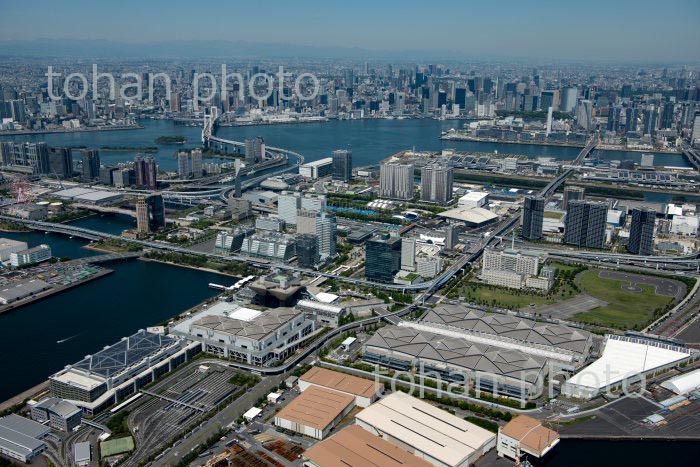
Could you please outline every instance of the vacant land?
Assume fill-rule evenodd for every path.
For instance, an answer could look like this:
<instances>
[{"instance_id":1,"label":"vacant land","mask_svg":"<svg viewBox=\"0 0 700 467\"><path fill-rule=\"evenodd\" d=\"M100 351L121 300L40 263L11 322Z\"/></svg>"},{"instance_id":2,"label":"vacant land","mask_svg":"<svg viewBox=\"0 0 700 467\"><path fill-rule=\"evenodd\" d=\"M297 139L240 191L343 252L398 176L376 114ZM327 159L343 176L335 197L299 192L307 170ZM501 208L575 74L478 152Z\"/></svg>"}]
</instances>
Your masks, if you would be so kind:
<instances>
[{"instance_id":1,"label":"vacant land","mask_svg":"<svg viewBox=\"0 0 700 467\"><path fill-rule=\"evenodd\" d=\"M592 324L625 329L639 328L651 319L655 311L664 308L672 302L675 298L665 295L656 294L657 287L654 283L653 278L637 275L630 275L625 281L601 276L601 270L591 270L580 275L578 281L582 291L594 297L607 302L606 306L599 307L588 312L576 314L574 318L579 321Z\"/></svg>"}]
</instances>

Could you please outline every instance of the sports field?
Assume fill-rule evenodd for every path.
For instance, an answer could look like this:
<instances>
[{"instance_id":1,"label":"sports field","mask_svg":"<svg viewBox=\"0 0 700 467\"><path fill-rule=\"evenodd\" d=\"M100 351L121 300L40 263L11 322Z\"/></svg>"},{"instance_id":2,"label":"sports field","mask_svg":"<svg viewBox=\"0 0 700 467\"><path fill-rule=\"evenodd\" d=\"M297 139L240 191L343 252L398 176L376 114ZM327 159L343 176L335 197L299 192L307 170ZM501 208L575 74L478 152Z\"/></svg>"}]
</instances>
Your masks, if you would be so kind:
<instances>
[{"instance_id":1,"label":"sports field","mask_svg":"<svg viewBox=\"0 0 700 467\"><path fill-rule=\"evenodd\" d=\"M111 439L107 440L101 443L101 457L106 457L132 451L134 448L134 442L133 437L129 436L123 438Z\"/></svg>"},{"instance_id":2,"label":"sports field","mask_svg":"<svg viewBox=\"0 0 700 467\"><path fill-rule=\"evenodd\" d=\"M647 323L656 309L663 308L674 300L672 296L656 294L657 285L652 277L637 275L630 275L628 280L620 280L601 276L601 270L591 270L581 274L579 285L582 291L609 304L599 307L587 312L575 314L575 319L587 323L618 328L632 329L636 325L640 327Z\"/></svg>"}]
</instances>

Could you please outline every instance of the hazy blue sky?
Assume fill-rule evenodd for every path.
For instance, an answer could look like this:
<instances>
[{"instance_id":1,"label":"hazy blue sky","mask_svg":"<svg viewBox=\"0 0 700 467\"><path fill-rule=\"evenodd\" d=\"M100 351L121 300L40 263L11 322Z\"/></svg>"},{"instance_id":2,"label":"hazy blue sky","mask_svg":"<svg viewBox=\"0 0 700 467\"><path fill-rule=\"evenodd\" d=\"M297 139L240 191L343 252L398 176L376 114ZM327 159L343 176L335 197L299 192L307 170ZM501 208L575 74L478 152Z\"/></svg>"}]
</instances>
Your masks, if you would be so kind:
<instances>
[{"instance_id":1,"label":"hazy blue sky","mask_svg":"<svg viewBox=\"0 0 700 467\"><path fill-rule=\"evenodd\" d=\"M245 40L255 42L357 47L376 50L451 50L468 55L543 57L580 59L667 60L700 60L700 0L590 0L574 1L488 0L422 1L364 0L286 1L268 0L249 2L214 0L207 1L151 0L88 1L0 0L0 40L18 40L42 38L91 39L136 42L200 39L213 40Z\"/></svg>"}]
</instances>

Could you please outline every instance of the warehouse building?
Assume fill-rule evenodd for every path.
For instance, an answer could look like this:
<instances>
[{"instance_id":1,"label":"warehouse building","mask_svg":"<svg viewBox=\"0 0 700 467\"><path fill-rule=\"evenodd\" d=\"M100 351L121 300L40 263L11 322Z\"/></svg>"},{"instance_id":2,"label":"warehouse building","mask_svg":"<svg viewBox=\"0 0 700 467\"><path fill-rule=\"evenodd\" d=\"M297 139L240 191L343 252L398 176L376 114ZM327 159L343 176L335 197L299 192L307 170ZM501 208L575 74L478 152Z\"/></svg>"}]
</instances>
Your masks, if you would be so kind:
<instances>
[{"instance_id":1,"label":"warehouse building","mask_svg":"<svg viewBox=\"0 0 700 467\"><path fill-rule=\"evenodd\" d=\"M375 401L376 401L384 387L373 380L358 377L316 366L315 366L299 378L298 383L299 388L302 392L311 387L319 387L329 389L349 395L355 398L354 404L359 407L367 407Z\"/></svg>"},{"instance_id":2,"label":"warehouse building","mask_svg":"<svg viewBox=\"0 0 700 467\"><path fill-rule=\"evenodd\" d=\"M518 350L500 348L492 345L478 344L459 337L451 337L406 326L386 326L377 331L364 345L363 360L369 363L402 371L408 371L415 367L417 372L433 378L438 377L445 381L453 382L463 386L467 384L476 389L509 397L526 400L536 397L541 393L547 372L546 359L530 355Z\"/></svg>"},{"instance_id":3,"label":"warehouse building","mask_svg":"<svg viewBox=\"0 0 700 467\"><path fill-rule=\"evenodd\" d=\"M0 453L14 459L27 463L37 456L46 449L46 445L43 440L50 432L49 427L15 414L12 414L8 416L0 418Z\"/></svg>"},{"instance_id":4,"label":"warehouse building","mask_svg":"<svg viewBox=\"0 0 700 467\"><path fill-rule=\"evenodd\" d=\"M488 431L421 400L400 392L395 392L373 404L356 415L357 424L371 433L439 467L467 467L496 446L496 435Z\"/></svg>"},{"instance_id":5,"label":"warehouse building","mask_svg":"<svg viewBox=\"0 0 700 467\"><path fill-rule=\"evenodd\" d=\"M27 249L28 247L27 243L10 239L4 238L0 238L0 261L6 261L10 259L10 255L17 252L22 251Z\"/></svg>"},{"instance_id":6,"label":"warehouse building","mask_svg":"<svg viewBox=\"0 0 700 467\"><path fill-rule=\"evenodd\" d=\"M50 284L40 279L29 279L16 282L10 284L6 287L0 289L0 304L5 305L36 295L54 287Z\"/></svg>"},{"instance_id":7,"label":"warehouse building","mask_svg":"<svg viewBox=\"0 0 700 467\"><path fill-rule=\"evenodd\" d=\"M31 406L31 415L32 419L40 423L44 423L48 420L50 426L55 429L66 432L72 431L76 427L80 425L82 417L82 410L72 403L53 397L48 397Z\"/></svg>"},{"instance_id":8,"label":"warehouse building","mask_svg":"<svg viewBox=\"0 0 700 467\"><path fill-rule=\"evenodd\" d=\"M261 310L243 307L235 303L219 302L176 325L172 332L175 334L197 342L203 351L257 366L269 366L291 354L307 339L312 336L315 329L314 322L306 318L305 313L300 313L290 308L283 307Z\"/></svg>"},{"instance_id":9,"label":"warehouse building","mask_svg":"<svg viewBox=\"0 0 700 467\"><path fill-rule=\"evenodd\" d=\"M499 216L486 209L479 207L475 208L471 208L460 206L440 213L437 216L453 221L464 223L466 226L476 228L482 227L496 221Z\"/></svg>"},{"instance_id":10,"label":"warehouse building","mask_svg":"<svg viewBox=\"0 0 700 467\"><path fill-rule=\"evenodd\" d=\"M631 384L639 381L643 377L647 377L660 373L689 360L694 353L689 349L683 348L660 342L640 338L608 335L605 340L602 356L592 363L574 375L562 385L561 392L565 396L584 399L590 399L604 392L618 388L625 384Z\"/></svg>"},{"instance_id":11,"label":"warehouse building","mask_svg":"<svg viewBox=\"0 0 700 467\"><path fill-rule=\"evenodd\" d=\"M499 427L498 434L497 452L499 457L506 457L515 461L519 464L526 455L532 456L538 458L542 458L556 446L560 440L559 434L550 429L543 426L540 421L525 415L519 415L503 427Z\"/></svg>"},{"instance_id":12,"label":"warehouse building","mask_svg":"<svg viewBox=\"0 0 700 467\"><path fill-rule=\"evenodd\" d=\"M328 434L353 407L355 398L351 395L316 386L311 386L304 391L283 409L275 415L274 422L276 426L294 431L313 438L323 440Z\"/></svg>"},{"instance_id":13,"label":"warehouse building","mask_svg":"<svg viewBox=\"0 0 700 467\"><path fill-rule=\"evenodd\" d=\"M82 408L84 415L91 416L100 412L112 405L124 400L140 388L164 375L190 359L200 351L201 345L180 339L139 330L138 332L81 360L73 365L69 365L49 378L51 395L68 401Z\"/></svg>"},{"instance_id":14,"label":"warehouse building","mask_svg":"<svg viewBox=\"0 0 700 467\"><path fill-rule=\"evenodd\" d=\"M382 467L431 467L430 463L400 448L356 425L352 425L344 429L327 439L316 444L303 454L304 465L310 467L346 467L351 466Z\"/></svg>"},{"instance_id":15,"label":"warehouse building","mask_svg":"<svg viewBox=\"0 0 700 467\"><path fill-rule=\"evenodd\" d=\"M50 246L42 243L41 245L17 252L10 253L10 262L13 267L23 266L23 265L43 262L52 258L52 254Z\"/></svg>"},{"instance_id":16,"label":"warehouse building","mask_svg":"<svg viewBox=\"0 0 700 467\"><path fill-rule=\"evenodd\" d=\"M679 395L686 395L700 388L700 369L684 374L680 375L663 382L660 386L669 390Z\"/></svg>"}]
</instances>

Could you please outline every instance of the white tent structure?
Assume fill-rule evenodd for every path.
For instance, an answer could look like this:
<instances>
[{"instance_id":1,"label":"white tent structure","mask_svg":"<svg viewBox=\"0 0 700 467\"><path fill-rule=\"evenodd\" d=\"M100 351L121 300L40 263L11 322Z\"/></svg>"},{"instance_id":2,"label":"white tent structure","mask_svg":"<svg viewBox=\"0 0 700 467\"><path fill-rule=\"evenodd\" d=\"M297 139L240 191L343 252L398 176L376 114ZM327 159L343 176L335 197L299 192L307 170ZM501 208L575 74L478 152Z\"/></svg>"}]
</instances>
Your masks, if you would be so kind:
<instances>
[{"instance_id":1,"label":"white tent structure","mask_svg":"<svg viewBox=\"0 0 700 467\"><path fill-rule=\"evenodd\" d=\"M696 390L696 389L700 389L700 369L693 371L670 379L662 383L661 387L665 388L679 395L684 395Z\"/></svg>"},{"instance_id":2,"label":"white tent structure","mask_svg":"<svg viewBox=\"0 0 700 467\"><path fill-rule=\"evenodd\" d=\"M608 335L606 339L604 351L600 358L571 377L562 387L562 393L567 396L588 399L594 397L607 388L612 388L627 380L638 380L643 375L647 375L673 366L690 357L690 350L672 345L646 339Z\"/></svg>"}]
</instances>

